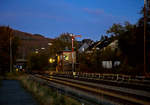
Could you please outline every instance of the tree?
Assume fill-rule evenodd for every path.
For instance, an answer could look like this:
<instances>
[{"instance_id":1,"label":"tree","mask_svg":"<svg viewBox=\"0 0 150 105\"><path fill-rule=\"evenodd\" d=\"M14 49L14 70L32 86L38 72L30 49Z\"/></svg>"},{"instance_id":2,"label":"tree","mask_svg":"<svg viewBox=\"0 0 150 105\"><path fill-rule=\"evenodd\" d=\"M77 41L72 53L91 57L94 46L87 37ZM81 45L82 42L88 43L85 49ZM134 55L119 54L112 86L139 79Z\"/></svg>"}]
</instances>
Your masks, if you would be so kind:
<instances>
[{"instance_id":1,"label":"tree","mask_svg":"<svg viewBox=\"0 0 150 105\"><path fill-rule=\"evenodd\" d=\"M119 36L123 31L124 33L124 27L120 24L113 24L112 27L110 27L109 31L108 29L106 33L109 34L111 33L111 36Z\"/></svg>"},{"instance_id":2,"label":"tree","mask_svg":"<svg viewBox=\"0 0 150 105\"><path fill-rule=\"evenodd\" d=\"M50 59L48 58L52 58L54 59L57 53L63 50L71 50L72 46L71 46L72 41L71 37L69 33L64 33L62 34L58 37L54 39L51 45L50 45L48 50L46 51L47 50L37 53L38 54L34 53L33 53L29 56L29 60L28 65L31 70L47 70L51 68L55 68L56 66L56 62L55 62L52 64L50 64L48 60ZM75 40L75 45L76 47L77 43Z\"/></svg>"},{"instance_id":3,"label":"tree","mask_svg":"<svg viewBox=\"0 0 150 105\"><path fill-rule=\"evenodd\" d=\"M59 51L66 50L71 50L72 46L72 39L69 33L64 33L59 36L60 37L55 38L53 42L52 43L52 44L49 49L50 50L50 54L51 56L55 56L57 52L58 54ZM77 47L77 42L75 39L74 44L76 50Z\"/></svg>"},{"instance_id":4,"label":"tree","mask_svg":"<svg viewBox=\"0 0 150 105\"><path fill-rule=\"evenodd\" d=\"M123 56L122 63L122 64L130 66L128 67L131 68L132 68L132 71L130 72L134 72L133 71L139 74L141 74L144 72L141 70L143 67L143 42L144 44L143 39L143 28L139 26L130 24L129 22L125 22L125 24L123 25L118 24L114 24L107 32L114 35L114 36L118 37L119 45L120 51L121 49L122 55L120 56ZM127 66L126 68L123 69L129 70Z\"/></svg>"},{"instance_id":5,"label":"tree","mask_svg":"<svg viewBox=\"0 0 150 105\"><path fill-rule=\"evenodd\" d=\"M4 26L0 26L0 72L5 73L3 72L9 71L10 65L10 40L12 40L11 46L12 50L12 61L14 64L16 59L18 47L20 43L20 42L19 38L15 37L13 33L13 30L9 27Z\"/></svg>"},{"instance_id":6,"label":"tree","mask_svg":"<svg viewBox=\"0 0 150 105\"><path fill-rule=\"evenodd\" d=\"M95 62L94 63L95 59L94 60L95 56L94 58L95 55L94 54L90 54L83 52L85 53L81 53L79 56L80 70L82 72L95 72L96 71L95 68L92 68L96 66L93 66Z\"/></svg>"},{"instance_id":7,"label":"tree","mask_svg":"<svg viewBox=\"0 0 150 105\"><path fill-rule=\"evenodd\" d=\"M39 51L41 52L35 53L30 54L29 58L28 59L28 65L27 63L29 70L33 71L31 70L48 70L51 65L50 65L49 61L50 55L49 56L48 52L44 51Z\"/></svg>"}]
</instances>

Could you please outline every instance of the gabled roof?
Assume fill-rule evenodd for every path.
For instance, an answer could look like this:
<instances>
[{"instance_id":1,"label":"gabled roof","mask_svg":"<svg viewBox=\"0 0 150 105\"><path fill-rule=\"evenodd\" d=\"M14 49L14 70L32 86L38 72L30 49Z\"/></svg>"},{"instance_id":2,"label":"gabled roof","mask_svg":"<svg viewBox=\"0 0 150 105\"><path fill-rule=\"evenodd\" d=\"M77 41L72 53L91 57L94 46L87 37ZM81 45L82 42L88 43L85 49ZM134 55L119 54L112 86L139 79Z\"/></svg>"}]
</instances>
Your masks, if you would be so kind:
<instances>
[{"instance_id":1,"label":"gabled roof","mask_svg":"<svg viewBox=\"0 0 150 105\"><path fill-rule=\"evenodd\" d=\"M87 50L90 51L88 50L98 49L102 49L107 46L112 42L114 41L112 40L109 38L110 39L101 40L103 41L98 41L91 45Z\"/></svg>"},{"instance_id":2,"label":"gabled roof","mask_svg":"<svg viewBox=\"0 0 150 105\"><path fill-rule=\"evenodd\" d=\"M83 53L85 49L86 50L89 46L87 43L85 43L77 50L81 53L82 51ZM83 50L83 49L84 49L84 50Z\"/></svg>"},{"instance_id":3,"label":"gabled roof","mask_svg":"<svg viewBox=\"0 0 150 105\"><path fill-rule=\"evenodd\" d=\"M99 47L97 48L101 49L109 45L112 41L110 40L105 40L100 43L96 45L98 46L95 47Z\"/></svg>"},{"instance_id":4,"label":"gabled roof","mask_svg":"<svg viewBox=\"0 0 150 105\"><path fill-rule=\"evenodd\" d=\"M101 43L101 41L96 41L98 42L94 42L91 46L89 46L88 50L91 50L97 46L97 44Z\"/></svg>"}]
</instances>

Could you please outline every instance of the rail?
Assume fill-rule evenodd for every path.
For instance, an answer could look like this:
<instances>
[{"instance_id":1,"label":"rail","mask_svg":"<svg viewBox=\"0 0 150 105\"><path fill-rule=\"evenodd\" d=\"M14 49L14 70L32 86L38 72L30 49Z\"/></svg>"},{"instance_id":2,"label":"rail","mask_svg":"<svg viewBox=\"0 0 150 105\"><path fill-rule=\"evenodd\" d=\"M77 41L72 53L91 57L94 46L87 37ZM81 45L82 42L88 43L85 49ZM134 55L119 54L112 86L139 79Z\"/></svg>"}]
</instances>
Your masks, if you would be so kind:
<instances>
[{"instance_id":1,"label":"rail","mask_svg":"<svg viewBox=\"0 0 150 105\"><path fill-rule=\"evenodd\" d=\"M132 97L132 93L130 97L129 95L125 96L124 94L117 93L112 91L108 91L107 89L107 91L102 89L97 89L90 86L86 86L85 84L72 82L68 81L55 78L51 78L51 80L49 77L43 76L39 76L40 78L45 79L49 81L61 84L65 84L64 85L73 87L78 88L82 90L87 90L85 91L91 92L97 94L103 94L110 97L117 99L122 100L125 102L126 101L130 103L136 103L144 105L148 105L149 101L142 100L138 100L140 99L134 97L133 95Z\"/></svg>"}]
</instances>

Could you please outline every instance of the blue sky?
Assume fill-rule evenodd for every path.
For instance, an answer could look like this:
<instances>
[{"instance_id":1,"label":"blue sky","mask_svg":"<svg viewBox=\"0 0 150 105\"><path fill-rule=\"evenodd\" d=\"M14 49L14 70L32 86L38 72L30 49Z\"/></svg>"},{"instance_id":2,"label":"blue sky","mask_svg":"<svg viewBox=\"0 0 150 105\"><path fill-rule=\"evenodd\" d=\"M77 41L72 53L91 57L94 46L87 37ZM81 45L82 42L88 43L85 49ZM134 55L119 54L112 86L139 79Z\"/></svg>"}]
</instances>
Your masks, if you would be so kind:
<instances>
[{"instance_id":1,"label":"blue sky","mask_svg":"<svg viewBox=\"0 0 150 105\"><path fill-rule=\"evenodd\" d=\"M67 32L77 34L81 34L82 36L81 40L82 39L86 38L90 38L94 40L99 40L101 35L106 33L110 26L111 27L113 23L123 23L126 21L128 21L132 23L136 23L141 16L139 13L144 3L144 0L0 0L0 25L8 25L13 28L22 31L34 34L41 34L47 37L53 38L57 37L62 33Z\"/></svg>"}]
</instances>

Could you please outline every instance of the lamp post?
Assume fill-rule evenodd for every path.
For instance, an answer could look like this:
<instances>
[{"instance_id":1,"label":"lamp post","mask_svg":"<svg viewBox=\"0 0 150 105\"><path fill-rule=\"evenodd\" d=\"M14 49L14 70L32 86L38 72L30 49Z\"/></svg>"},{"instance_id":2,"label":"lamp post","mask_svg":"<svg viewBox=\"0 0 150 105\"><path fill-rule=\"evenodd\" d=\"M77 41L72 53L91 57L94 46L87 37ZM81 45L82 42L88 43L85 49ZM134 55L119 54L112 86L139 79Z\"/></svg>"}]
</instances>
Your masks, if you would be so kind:
<instances>
[{"instance_id":1,"label":"lamp post","mask_svg":"<svg viewBox=\"0 0 150 105\"><path fill-rule=\"evenodd\" d=\"M73 69L75 68L74 65L75 61L74 63L74 53L73 55L74 51L74 41L76 37L81 37L81 35L78 35L70 34L72 41L72 72L76 71Z\"/></svg>"}]
</instances>

